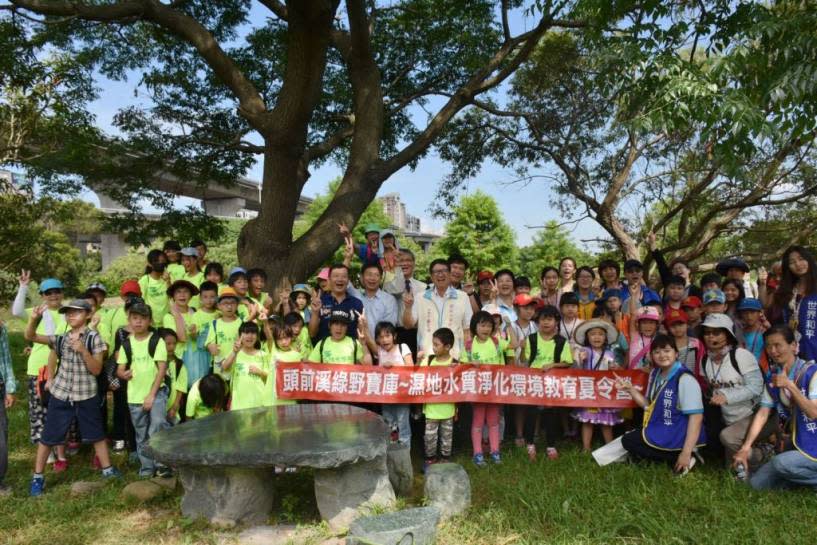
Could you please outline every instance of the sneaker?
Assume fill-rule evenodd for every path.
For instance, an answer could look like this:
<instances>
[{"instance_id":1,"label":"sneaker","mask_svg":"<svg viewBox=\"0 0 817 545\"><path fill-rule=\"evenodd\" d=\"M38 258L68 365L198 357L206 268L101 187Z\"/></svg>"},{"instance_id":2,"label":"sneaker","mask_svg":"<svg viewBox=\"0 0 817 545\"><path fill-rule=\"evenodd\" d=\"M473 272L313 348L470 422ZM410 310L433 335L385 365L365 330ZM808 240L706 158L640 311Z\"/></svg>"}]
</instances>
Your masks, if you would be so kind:
<instances>
[{"instance_id":1,"label":"sneaker","mask_svg":"<svg viewBox=\"0 0 817 545\"><path fill-rule=\"evenodd\" d=\"M126 444L124 440L115 440L113 443L112 450L117 453L124 452L126 449Z\"/></svg>"},{"instance_id":2,"label":"sneaker","mask_svg":"<svg viewBox=\"0 0 817 545\"><path fill-rule=\"evenodd\" d=\"M501 462L501 457L500 452L492 452L490 455L492 463L497 465L502 463Z\"/></svg>"},{"instance_id":3,"label":"sneaker","mask_svg":"<svg viewBox=\"0 0 817 545\"><path fill-rule=\"evenodd\" d=\"M68 460L61 460L59 459L54 462L53 469L54 473L60 473L66 471L68 468Z\"/></svg>"},{"instance_id":4,"label":"sneaker","mask_svg":"<svg viewBox=\"0 0 817 545\"><path fill-rule=\"evenodd\" d=\"M41 475L40 477L33 477L30 484L30 497L38 497L42 495L44 491L45 485L44 479Z\"/></svg>"},{"instance_id":5,"label":"sneaker","mask_svg":"<svg viewBox=\"0 0 817 545\"><path fill-rule=\"evenodd\" d=\"M111 466L107 469L102 470L102 475L103 479L122 479L123 477L122 473L114 466Z\"/></svg>"},{"instance_id":6,"label":"sneaker","mask_svg":"<svg viewBox=\"0 0 817 545\"><path fill-rule=\"evenodd\" d=\"M487 464L485 460L484 455L481 453L477 454L475 454L473 458L473 463L478 467L485 467Z\"/></svg>"},{"instance_id":7,"label":"sneaker","mask_svg":"<svg viewBox=\"0 0 817 545\"><path fill-rule=\"evenodd\" d=\"M535 462L537 457L537 452L535 444L529 444L531 445L527 445L527 454L530 462Z\"/></svg>"},{"instance_id":8,"label":"sneaker","mask_svg":"<svg viewBox=\"0 0 817 545\"><path fill-rule=\"evenodd\" d=\"M559 454L556 448L552 447L548 447L546 453L547 451L547 455L548 459L552 460L556 460L559 458Z\"/></svg>"},{"instance_id":9,"label":"sneaker","mask_svg":"<svg viewBox=\"0 0 817 545\"><path fill-rule=\"evenodd\" d=\"M171 468L165 466L161 466L156 469L155 476L159 478L169 478L173 476L173 472Z\"/></svg>"},{"instance_id":10,"label":"sneaker","mask_svg":"<svg viewBox=\"0 0 817 545\"><path fill-rule=\"evenodd\" d=\"M274 473L277 475L283 474L285 470L285 468L286 467L277 465L275 466L274 467Z\"/></svg>"},{"instance_id":11,"label":"sneaker","mask_svg":"<svg viewBox=\"0 0 817 545\"><path fill-rule=\"evenodd\" d=\"M524 438L518 437L516 437L514 441L516 447L523 447L525 446L525 442Z\"/></svg>"},{"instance_id":12,"label":"sneaker","mask_svg":"<svg viewBox=\"0 0 817 545\"><path fill-rule=\"evenodd\" d=\"M54 464L57 460L57 458L53 450L49 452L49 455L46 463L50 465L50 464Z\"/></svg>"},{"instance_id":13,"label":"sneaker","mask_svg":"<svg viewBox=\"0 0 817 545\"><path fill-rule=\"evenodd\" d=\"M296 466L287 466L285 469L285 473L289 474L293 474L298 472L298 467Z\"/></svg>"}]
</instances>

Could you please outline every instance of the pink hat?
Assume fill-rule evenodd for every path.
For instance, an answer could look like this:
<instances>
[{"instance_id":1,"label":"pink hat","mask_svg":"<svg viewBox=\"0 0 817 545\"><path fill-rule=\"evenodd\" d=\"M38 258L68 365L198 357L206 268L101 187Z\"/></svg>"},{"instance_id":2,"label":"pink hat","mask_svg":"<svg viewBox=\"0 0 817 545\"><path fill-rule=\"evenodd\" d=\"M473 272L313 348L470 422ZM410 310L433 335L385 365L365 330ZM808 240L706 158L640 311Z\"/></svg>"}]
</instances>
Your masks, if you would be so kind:
<instances>
[{"instance_id":1,"label":"pink hat","mask_svg":"<svg viewBox=\"0 0 817 545\"><path fill-rule=\"evenodd\" d=\"M319 273L317 276L318 279L325 280L329 280L329 267L324 267Z\"/></svg>"},{"instance_id":2,"label":"pink hat","mask_svg":"<svg viewBox=\"0 0 817 545\"><path fill-rule=\"evenodd\" d=\"M637 321L646 320L653 320L657 322L660 321L660 317L657 311L653 308L649 306L640 308L637 317Z\"/></svg>"}]
</instances>

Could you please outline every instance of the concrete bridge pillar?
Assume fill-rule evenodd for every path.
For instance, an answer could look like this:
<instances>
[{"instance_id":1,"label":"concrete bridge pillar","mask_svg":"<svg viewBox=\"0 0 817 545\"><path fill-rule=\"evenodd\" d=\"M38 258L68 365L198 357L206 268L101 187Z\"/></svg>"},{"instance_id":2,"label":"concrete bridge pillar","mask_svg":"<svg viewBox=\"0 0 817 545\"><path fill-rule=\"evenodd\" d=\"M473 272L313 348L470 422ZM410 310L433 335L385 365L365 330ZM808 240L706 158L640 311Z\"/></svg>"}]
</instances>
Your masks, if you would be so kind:
<instances>
[{"instance_id":1,"label":"concrete bridge pillar","mask_svg":"<svg viewBox=\"0 0 817 545\"><path fill-rule=\"evenodd\" d=\"M235 197L230 198L222 198L202 200L203 207L208 215L220 217L236 217L240 211L246 208L247 204L245 198Z\"/></svg>"}]
</instances>

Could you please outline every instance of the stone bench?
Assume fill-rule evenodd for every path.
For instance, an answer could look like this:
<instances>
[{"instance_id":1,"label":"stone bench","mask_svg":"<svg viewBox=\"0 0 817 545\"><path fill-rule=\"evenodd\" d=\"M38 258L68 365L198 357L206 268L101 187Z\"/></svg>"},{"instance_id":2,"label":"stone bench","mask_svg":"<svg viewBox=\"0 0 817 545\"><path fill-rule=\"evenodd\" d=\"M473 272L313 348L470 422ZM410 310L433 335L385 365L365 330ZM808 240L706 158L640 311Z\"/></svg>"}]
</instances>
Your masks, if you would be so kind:
<instances>
[{"instance_id":1,"label":"stone bench","mask_svg":"<svg viewBox=\"0 0 817 545\"><path fill-rule=\"evenodd\" d=\"M184 491L181 507L184 517L203 517L218 523L242 522L259 523L266 521L271 513L274 495L275 467L309 467L315 469L315 492L319 512L333 530L345 528L359 515L362 508L371 505L391 506L395 500L386 465L386 428L381 418L372 412L348 405L327 403L268 407L224 412L161 431L151 438L146 448L146 455L177 469Z\"/></svg>"}]
</instances>

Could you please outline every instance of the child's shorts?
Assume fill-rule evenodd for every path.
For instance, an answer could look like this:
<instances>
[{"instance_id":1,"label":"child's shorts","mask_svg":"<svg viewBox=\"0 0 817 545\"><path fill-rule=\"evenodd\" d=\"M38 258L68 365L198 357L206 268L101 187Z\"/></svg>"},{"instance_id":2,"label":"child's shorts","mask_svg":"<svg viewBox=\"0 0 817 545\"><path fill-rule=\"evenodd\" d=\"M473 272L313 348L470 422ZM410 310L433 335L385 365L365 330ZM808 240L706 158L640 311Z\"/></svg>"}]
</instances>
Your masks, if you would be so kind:
<instances>
[{"instance_id":1,"label":"child's shorts","mask_svg":"<svg viewBox=\"0 0 817 545\"><path fill-rule=\"evenodd\" d=\"M98 394L91 398L82 401L70 402L58 399L52 395L49 401L45 423L40 442L45 445L52 446L63 444L66 440L66 435L73 419L77 419L81 437L83 443L95 443L105 439L105 432L103 426L99 396Z\"/></svg>"}]
</instances>

